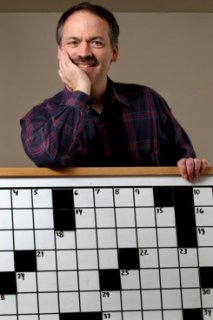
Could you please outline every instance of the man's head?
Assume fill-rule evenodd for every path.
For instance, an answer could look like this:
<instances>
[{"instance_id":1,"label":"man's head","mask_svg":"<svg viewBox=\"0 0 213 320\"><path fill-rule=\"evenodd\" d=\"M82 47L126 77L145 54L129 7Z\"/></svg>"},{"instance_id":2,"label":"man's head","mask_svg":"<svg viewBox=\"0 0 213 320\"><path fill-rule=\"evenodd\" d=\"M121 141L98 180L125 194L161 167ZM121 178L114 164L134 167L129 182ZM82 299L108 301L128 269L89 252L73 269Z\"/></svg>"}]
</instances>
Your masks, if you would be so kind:
<instances>
[{"instance_id":1,"label":"man's head","mask_svg":"<svg viewBox=\"0 0 213 320\"><path fill-rule=\"evenodd\" d=\"M69 58L71 62L85 72L91 81L93 89L98 86L106 87L107 75L112 62L117 61L118 53L118 42L119 28L117 22L112 13L102 7L95 5L85 2L87 3L82 3L73 7L64 13L59 21L57 29L58 55L59 61L64 54ZM68 68L71 66L64 66Z\"/></svg>"},{"instance_id":2,"label":"man's head","mask_svg":"<svg viewBox=\"0 0 213 320\"><path fill-rule=\"evenodd\" d=\"M76 5L72 7L63 13L60 19L59 19L56 31L56 37L57 43L60 47L63 34L63 28L64 24L71 15L77 12L82 11L86 11L91 13L99 17L107 22L109 27L109 36L111 43L112 48L113 48L118 45L119 30L119 26L113 14L105 8L101 6L97 5L87 2L83 2L81 3Z\"/></svg>"}]
</instances>

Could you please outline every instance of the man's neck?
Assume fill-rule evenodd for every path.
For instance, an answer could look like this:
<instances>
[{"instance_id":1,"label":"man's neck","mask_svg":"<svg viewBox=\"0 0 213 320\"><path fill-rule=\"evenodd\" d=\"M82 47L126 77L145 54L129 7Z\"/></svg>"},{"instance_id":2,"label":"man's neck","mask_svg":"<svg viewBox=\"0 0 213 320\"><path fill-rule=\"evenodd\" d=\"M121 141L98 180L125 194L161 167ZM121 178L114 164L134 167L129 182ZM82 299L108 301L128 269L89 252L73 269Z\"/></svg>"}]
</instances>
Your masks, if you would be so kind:
<instances>
[{"instance_id":1,"label":"man's neck","mask_svg":"<svg viewBox=\"0 0 213 320\"><path fill-rule=\"evenodd\" d=\"M91 92L91 96L93 100L93 105L92 107L96 112L101 113L103 109L104 105L104 99L106 91L107 85L107 78L106 81L105 81L101 83L96 86L93 86Z\"/></svg>"}]
</instances>

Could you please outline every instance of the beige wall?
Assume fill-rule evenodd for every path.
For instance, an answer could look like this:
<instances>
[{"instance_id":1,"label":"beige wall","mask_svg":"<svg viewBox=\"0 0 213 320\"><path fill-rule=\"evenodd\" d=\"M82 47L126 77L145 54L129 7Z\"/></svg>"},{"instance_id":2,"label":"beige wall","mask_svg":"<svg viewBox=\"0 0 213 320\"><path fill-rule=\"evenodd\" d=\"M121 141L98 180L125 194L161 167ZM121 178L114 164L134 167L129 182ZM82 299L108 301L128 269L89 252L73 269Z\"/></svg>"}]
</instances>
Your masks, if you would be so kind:
<instances>
[{"instance_id":1,"label":"beige wall","mask_svg":"<svg viewBox=\"0 0 213 320\"><path fill-rule=\"evenodd\" d=\"M213 162L212 137L212 110L213 100L212 96L213 80L213 13L115 13L121 26L120 49L120 56L118 62L112 66L110 76L117 81L141 83L152 87L160 93L167 100L175 115L189 134L200 157L207 157L212 166ZM62 88L57 75L57 66L55 36L55 26L60 15L56 13L0 13L0 37L1 41L0 60L0 148L1 152L0 167L34 166L24 153L20 139L19 119L32 107L47 97L51 96Z\"/></svg>"}]
</instances>

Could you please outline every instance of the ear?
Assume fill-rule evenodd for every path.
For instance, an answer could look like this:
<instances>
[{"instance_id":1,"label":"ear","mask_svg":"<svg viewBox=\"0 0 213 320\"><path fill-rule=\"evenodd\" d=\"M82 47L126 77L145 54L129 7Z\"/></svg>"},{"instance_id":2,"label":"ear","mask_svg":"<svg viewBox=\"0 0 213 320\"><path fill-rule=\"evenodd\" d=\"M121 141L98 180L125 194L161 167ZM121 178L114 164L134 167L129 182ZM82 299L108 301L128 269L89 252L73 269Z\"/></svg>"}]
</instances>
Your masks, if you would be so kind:
<instances>
[{"instance_id":1,"label":"ear","mask_svg":"<svg viewBox=\"0 0 213 320\"><path fill-rule=\"evenodd\" d=\"M61 48L59 45L57 48L57 57L59 61L61 57Z\"/></svg>"},{"instance_id":2,"label":"ear","mask_svg":"<svg viewBox=\"0 0 213 320\"><path fill-rule=\"evenodd\" d=\"M113 49L113 53L111 61L114 62L116 62L118 58L119 49L117 44Z\"/></svg>"}]
</instances>

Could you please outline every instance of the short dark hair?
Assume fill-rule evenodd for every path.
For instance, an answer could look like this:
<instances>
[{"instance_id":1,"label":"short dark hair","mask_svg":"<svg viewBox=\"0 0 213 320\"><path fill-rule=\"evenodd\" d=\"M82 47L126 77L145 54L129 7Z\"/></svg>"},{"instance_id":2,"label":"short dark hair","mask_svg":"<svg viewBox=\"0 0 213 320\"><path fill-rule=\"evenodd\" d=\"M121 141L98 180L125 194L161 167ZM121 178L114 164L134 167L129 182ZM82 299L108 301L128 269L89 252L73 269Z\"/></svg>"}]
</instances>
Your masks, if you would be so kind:
<instances>
[{"instance_id":1,"label":"short dark hair","mask_svg":"<svg viewBox=\"0 0 213 320\"><path fill-rule=\"evenodd\" d=\"M92 13L98 16L109 23L109 35L112 47L114 48L117 43L118 43L119 31L119 26L115 17L110 11L105 8L101 6L97 5L87 2L83 2L81 3L76 5L64 12L58 22L56 30L56 40L58 45L62 44L61 43L63 28L65 22L68 18L70 16L76 12L81 11L87 11Z\"/></svg>"}]
</instances>

